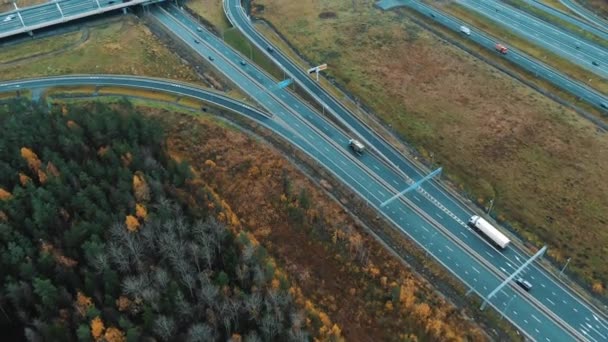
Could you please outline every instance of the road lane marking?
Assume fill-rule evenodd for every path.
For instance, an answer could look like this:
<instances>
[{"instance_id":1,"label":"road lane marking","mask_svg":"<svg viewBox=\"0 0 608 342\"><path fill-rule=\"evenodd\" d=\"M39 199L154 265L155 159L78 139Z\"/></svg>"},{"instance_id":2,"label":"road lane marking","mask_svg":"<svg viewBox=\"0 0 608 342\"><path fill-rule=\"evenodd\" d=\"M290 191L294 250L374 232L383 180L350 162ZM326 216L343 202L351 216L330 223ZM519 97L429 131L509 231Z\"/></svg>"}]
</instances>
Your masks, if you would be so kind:
<instances>
[{"instance_id":1,"label":"road lane marking","mask_svg":"<svg viewBox=\"0 0 608 342\"><path fill-rule=\"evenodd\" d=\"M426 232L430 232L429 231L424 225L421 226Z\"/></svg>"},{"instance_id":2,"label":"road lane marking","mask_svg":"<svg viewBox=\"0 0 608 342\"><path fill-rule=\"evenodd\" d=\"M513 310L513 312L512 310L513 314L517 316L518 315L517 311Z\"/></svg>"},{"instance_id":3,"label":"road lane marking","mask_svg":"<svg viewBox=\"0 0 608 342\"><path fill-rule=\"evenodd\" d=\"M462 232L459 232L460 234L466 238L467 238L467 235Z\"/></svg>"},{"instance_id":4,"label":"road lane marking","mask_svg":"<svg viewBox=\"0 0 608 342\"><path fill-rule=\"evenodd\" d=\"M471 266L473 270L477 272L479 275L480 273L480 271L473 266Z\"/></svg>"},{"instance_id":5,"label":"road lane marking","mask_svg":"<svg viewBox=\"0 0 608 342\"><path fill-rule=\"evenodd\" d=\"M537 322L541 323L541 320L537 318L534 314L531 314L531 317L535 319Z\"/></svg>"},{"instance_id":6,"label":"road lane marking","mask_svg":"<svg viewBox=\"0 0 608 342\"><path fill-rule=\"evenodd\" d=\"M399 185L399 183L393 179L392 181L395 185Z\"/></svg>"},{"instance_id":7,"label":"road lane marking","mask_svg":"<svg viewBox=\"0 0 608 342\"><path fill-rule=\"evenodd\" d=\"M440 219L442 219L444 218L437 213L434 214Z\"/></svg>"},{"instance_id":8,"label":"road lane marking","mask_svg":"<svg viewBox=\"0 0 608 342\"><path fill-rule=\"evenodd\" d=\"M555 303L548 298L545 299L550 303L555 306Z\"/></svg>"},{"instance_id":9,"label":"road lane marking","mask_svg":"<svg viewBox=\"0 0 608 342\"><path fill-rule=\"evenodd\" d=\"M485 251L486 254L492 258L494 258L494 256L487 251Z\"/></svg>"},{"instance_id":10,"label":"road lane marking","mask_svg":"<svg viewBox=\"0 0 608 342\"><path fill-rule=\"evenodd\" d=\"M377 165L374 164L373 167L375 169L378 171L380 171L380 170Z\"/></svg>"},{"instance_id":11,"label":"road lane marking","mask_svg":"<svg viewBox=\"0 0 608 342\"><path fill-rule=\"evenodd\" d=\"M446 249L447 249L451 252L453 252L453 248L452 250L448 245L444 245Z\"/></svg>"},{"instance_id":12,"label":"road lane marking","mask_svg":"<svg viewBox=\"0 0 608 342\"><path fill-rule=\"evenodd\" d=\"M379 190L376 191L383 197L386 196Z\"/></svg>"}]
</instances>

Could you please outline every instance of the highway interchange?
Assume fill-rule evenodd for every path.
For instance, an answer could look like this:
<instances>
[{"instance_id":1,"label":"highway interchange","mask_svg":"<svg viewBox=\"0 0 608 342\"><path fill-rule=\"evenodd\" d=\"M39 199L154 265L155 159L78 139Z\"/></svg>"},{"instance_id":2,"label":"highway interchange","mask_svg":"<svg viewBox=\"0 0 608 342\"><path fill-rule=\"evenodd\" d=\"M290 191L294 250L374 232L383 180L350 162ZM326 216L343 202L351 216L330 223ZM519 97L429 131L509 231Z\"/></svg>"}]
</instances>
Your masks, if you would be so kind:
<instances>
[{"instance_id":1,"label":"highway interchange","mask_svg":"<svg viewBox=\"0 0 608 342\"><path fill-rule=\"evenodd\" d=\"M479 295L485 296L519 265L529 256L513 245L503 252L498 251L466 226L465 222L474 212L436 181L428 183L421 189L383 208L378 207L380 203L428 172L403 157L368 128L358 121L302 71L275 48L270 52L265 49L269 44L253 27L237 2L226 0L224 8L231 22L282 68L343 124L374 149L373 153L357 157L347 149L349 135L321 116L291 92L276 87L278 80L271 78L175 7L153 8L151 15L257 101L273 115L271 119L256 114L256 119L307 153L364 199L432 255ZM505 287L490 303L530 337L536 340L559 341L586 339L592 341L607 340L608 328L605 318L594 311L578 297L574 296L547 272L536 265L525 270L525 277L534 281L535 289L528 295L516 286ZM138 78L114 78L103 76L85 76L78 78L64 78L56 80L58 84L105 84L118 81L130 86L152 87L162 90L196 91L184 85L157 81L155 85ZM0 84L0 92L41 85L34 81Z\"/></svg>"}]
</instances>

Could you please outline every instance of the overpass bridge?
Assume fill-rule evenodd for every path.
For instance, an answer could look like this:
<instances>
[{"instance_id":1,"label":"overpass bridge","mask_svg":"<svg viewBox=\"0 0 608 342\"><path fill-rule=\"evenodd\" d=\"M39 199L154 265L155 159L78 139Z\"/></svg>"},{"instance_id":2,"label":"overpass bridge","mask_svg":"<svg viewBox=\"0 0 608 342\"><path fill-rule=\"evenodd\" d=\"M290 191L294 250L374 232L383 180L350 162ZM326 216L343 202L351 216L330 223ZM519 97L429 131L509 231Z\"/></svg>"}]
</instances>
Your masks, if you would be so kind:
<instances>
[{"instance_id":1,"label":"overpass bridge","mask_svg":"<svg viewBox=\"0 0 608 342\"><path fill-rule=\"evenodd\" d=\"M34 30L40 29L74 20L107 12L119 9L124 9L136 5L144 5L157 2L161 2L165 0L58 0L34 6L24 8L20 8L14 3L15 10L0 14L0 39L24 33L32 34Z\"/></svg>"}]
</instances>

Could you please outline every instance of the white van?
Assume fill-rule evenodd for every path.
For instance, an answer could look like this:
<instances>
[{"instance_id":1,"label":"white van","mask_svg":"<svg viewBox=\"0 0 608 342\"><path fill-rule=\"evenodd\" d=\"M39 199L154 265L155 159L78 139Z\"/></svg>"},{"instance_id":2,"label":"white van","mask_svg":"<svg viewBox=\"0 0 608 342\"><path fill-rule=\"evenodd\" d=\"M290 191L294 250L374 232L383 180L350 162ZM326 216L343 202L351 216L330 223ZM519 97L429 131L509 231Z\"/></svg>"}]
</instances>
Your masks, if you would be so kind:
<instances>
[{"instance_id":1,"label":"white van","mask_svg":"<svg viewBox=\"0 0 608 342\"><path fill-rule=\"evenodd\" d=\"M471 34L471 30L468 27L464 26L460 26L460 32L465 33L463 34L469 35Z\"/></svg>"}]
</instances>

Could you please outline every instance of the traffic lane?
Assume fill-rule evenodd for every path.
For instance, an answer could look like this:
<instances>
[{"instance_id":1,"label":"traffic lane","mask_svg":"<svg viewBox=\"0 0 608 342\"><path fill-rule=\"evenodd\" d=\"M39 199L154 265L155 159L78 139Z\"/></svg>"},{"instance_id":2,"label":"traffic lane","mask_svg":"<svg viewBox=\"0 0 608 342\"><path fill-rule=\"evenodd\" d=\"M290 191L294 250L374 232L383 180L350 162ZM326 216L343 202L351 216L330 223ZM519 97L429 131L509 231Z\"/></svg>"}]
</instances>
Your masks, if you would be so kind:
<instances>
[{"instance_id":1,"label":"traffic lane","mask_svg":"<svg viewBox=\"0 0 608 342\"><path fill-rule=\"evenodd\" d=\"M501 265L502 269L506 272L507 272L504 267L506 266L507 268L511 270L511 272L508 273L510 273L514 270L515 270L518 265L514 266L510 263L516 263L515 261L511 259L511 260L508 259L504 261L504 265ZM545 297L541 297L540 299L544 300L548 303L545 304L551 304L552 302ZM515 254L515 257L518 261L520 263L519 259L517 254ZM439 217L440 217L438 213L436 211L434 214ZM495 250L490 248L490 252ZM484 252L488 253L488 250ZM493 257L495 256L492 256L488 254L489 256ZM465 216L464 218L469 218Z\"/></svg>"},{"instance_id":2,"label":"traffic lane","mask_svg":"<svg viewBox=\"0 0 608 342\"><path fill-rule=\"evenodd\" d=\"M61 13L56 6L51 7L47 7L43 10L39 9L25 10L22 11L22 17L26 26L29 26L42 23L46 21L56 20L61 18Z\"/></svg>"},{"instance_id":3,"label":"traffic lane","mask_svg":"<svg viewBox=\"0 0 608 342\"><path fill-rule=\"evenodd\" d=\"M589 54L589 57L606 57L608 52L606 48L577 35L538 18L532 15L508 5L495 0L489 0L492 2L481 2L478 0L465 0L467 1L471 1L485 8L487 13L499 13L507 16L509 21L517 22L533 29L528 23L536 27L545 35L553 39L558 40L562 39L581 44L582 52ZM492 5L495 6L500 12L492 11Z\"/></svg>"},{"instance_id":4,"label":"traffic lane","mask_svg":"<svg viewBox=\"0 0 608 342\"><path fill-rule=\"evenodd\" d=\"M381 196L386 196L383 191L384 190L377 190L377 193ZM372 193L374 192L370 189L365 189L371 192ZM375 197L375 194L374 195Z\"/></svg>"},{"instance_id":5,"label":"traffic lane","mask_svg":"<svg viewBox=\"0 0 608 342\"><path fill-rule=\"evenodd\" d=\"M608 32L600 29L594 26L580 20L563 12L536 0L524 0L527 4L535 7L559 18L570 23L579 27L579 28L590 32L598 37L608 41Z\"/></svg>"},{"instance_id":6,"label":"traffic lane","mask_svg":"<svg viewBox=\"0 0 608 342\"><path fill-rule=\"evenodd\" d=\"M122 85L124 84L128 84L129 82L120 81L122 82L118 83ZM56 85L60 82L54 82L51 84ZM297 139L299 137L296 135L293 137ZM462 262L462 266L463 265L466 263ZM98 84L101 82L95 82ZM434 241L437 241L436 237ZM308 150L306 147L305 150ZM345 174L348 175L348 172ZM419 221L418 223L420 223ZM311 147L312 149L312 146ZM432 246L432 243L431 244Z\"/></svg>"},{"instance_id":7,"label":"traffic lane","mask_svg":"<svg viewBox=\"0 0 608 342\"><path fill-rule=\"evenodd\" d=\"M502 57L518 65L524 69L549 82L579 97L600 110L604 110L600 104L604 102L608 101L608 97L602 95L588 87L572 80L571 80L541 63L530 59L514 49L510 49L510 52ZM403 2L401 6L407 6L421 13L431 17L432 19L449 28L458 31L461 23L436 10L418 2ZM494 50L495 40L485 36L478 31L476 35L472 34L468 38L489 49ZM570 87L563 86L570 83Z\"/></svg>"},{"instance_id":8,"label":"traffic lane","mask_svg":"<svg viewBox=\"0 0 608 342\"><path fill-rule=\"evenodd\" d=\"M507 265L509 265L508 262Z\"/></svg>"},{"instance_id":9,"label":"traffic lane","mask_svg":"<svg viewBox=\"0 0 608 342\"><path fill-rule=\"evenodd\" d=\"M541 279L545 281L540 284L546 284L546 286L551 286L553 291L558 291L564 296L571 299L573 304L574 303L579 306L580 311L588 311L587 317L591 316L591 310L588 306L584 304L569 291L566 290L559 284L550 276L536 267L535 265L533 268L536 273L537 279ZM561 310L564 312L572 313L572 310ZM510 249L505 252L510 254ZM568 317L573 317L569 313ZM435 15L436 19L440 16Z\"/></svg>"},{"instance_id":10,"label":"traffic lane","mask_svg":"<svg viewBox=\"0 0 608 342\"><path fill-rule=\"evenodd\" d=\"M566 34L562 33L552 34L549 26L542 27L535 21L530 21L530 25L524 21L516 19L515 15L510 15L505 11L494 12L490 5L486 3L480 4L471 0L460 0L461 4L492 20L524 37L530 41L543 47L548 50L553 52L596 74L603 76L607 76L608 72L604 63L599 63L608 56L605 51L601 51L581 39L577 39ZM594 66L594 62L599 64Z\"/></svg>"}]
</instances>

